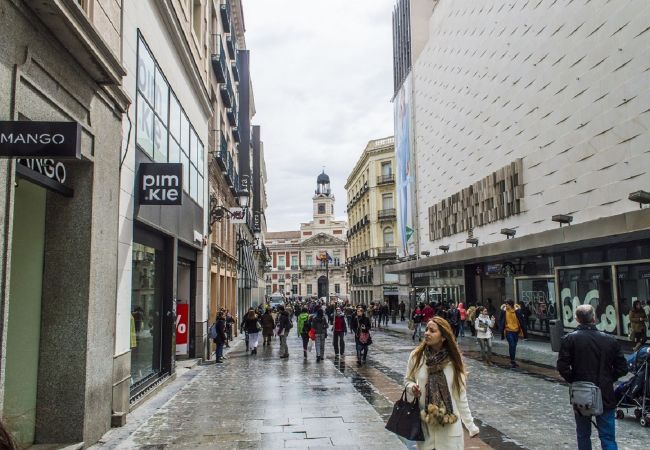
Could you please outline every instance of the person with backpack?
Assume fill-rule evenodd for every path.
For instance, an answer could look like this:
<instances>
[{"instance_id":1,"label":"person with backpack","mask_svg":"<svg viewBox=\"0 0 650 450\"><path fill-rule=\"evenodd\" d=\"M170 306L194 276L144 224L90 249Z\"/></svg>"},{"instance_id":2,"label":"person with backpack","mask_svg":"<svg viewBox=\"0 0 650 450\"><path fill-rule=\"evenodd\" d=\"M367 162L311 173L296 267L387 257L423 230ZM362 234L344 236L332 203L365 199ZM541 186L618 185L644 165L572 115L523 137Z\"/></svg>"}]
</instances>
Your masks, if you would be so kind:
<instances>
[{"instance_id":1,"label":"person with backpack","mask_svg":"<svg viewBox=\"0 0 650 450\"><path fill-rule=\"evenodd\" d=\"M289 315L284 306L280 305L278 307L278 324L277 333L280 339L280 358L283 359L289 357L287 342L287 337L292 327L291 319Z\"/></svg>"},{"instance_id":2,"label":"person with backpack","mask_svg":"<svg viewBox=\"0 0 650 450\"><path fill-rule=\"evenodd\" d=\"M339 306L335 309L334 322L332 326L333 336L333 344L335 352L335 358L344 357L345 349L345 344L344 337L347 333L347 327L345 317Z\"/></svg>"},{"instance_id":3,"label":"person with backpack","mask_svg":"<svg viewBox=\"0 0 650 450\"><path fill-rule=\"evenodd\" d=\"M226 343L227 337L225 331L225 319L224 314L221 310L217 315L215 325L214 323L210 330L210 335L214 342L216 346L216 363L223 363L223 356L224 344Z\"/></svg>"},{"instance_id":4,"label":"person with backpack","mask_svg":"<svg viewBox=\"0 0 650 450\"><path fill-rule=\"evenodd\" d=\"M366 362L368 350L368 346L372 344L372 340L370 334L371 326L371 322L369 318L365 316L363 307L359 306L357 309L357 314L353 319L351 328L355 335L355 340L357 356L357 362L359 366Z\"/></svg>"},{"instance_id":5,"label":"person with backpack","mask_svg":"<svg viewBox=\"0 0 650 450\"><path fill-rule=\"evenodd\" d=\"M328 323L323 311L322 308L316 310L315 318L314 316L311 320L311 326L314 330L315 336L315 343L317 359L316 361L319 362L324 359L325 343L327 336Z\"/></svg>"},{"instance_id":6,"label":"person with backpack","mask_svg":"<svg viewBox=\"0 0 650 450\"><path fill-rule=\"evenodd\" d=\"M561 341L561 345L557 361L557 370L564 379L574 387L580 382L584 389L585 382L593 383L601 392L597 395L602 395L602 413L595 416L600 441L603 450L617 449L615 434L615 410L617 402L613 387L613 383L628 372L628 366L619 342L612 336L600 331L596 328L594 311L592 305L587 304L576 307L575 318L579 324L576 330L564 336ZM584 410L584 404L580 403L574 405L578 450L591 450L591 411Z\"/></svg>"},{"instance_id":7,"label":"person with backpack","mask_svg":"<svg viewBox=\"0 0 650 450\"><path fill-rule=\"evenodd\" d=\"M303 350L304 358L307 359L307 354L309 339L309 333L311 326L309 319L309 314L307 308L303 307L298 317L297 322L297 331L298 335L302 340L303 346Z\"/></svg>"},{"instance_id":8,"label":"person with backpack","mask_svg":"<svg viewBox=\"0 0 650 450\"><path fill-rule=\"evenodd\" d=\"M412 338L413 341L415 341L415 337L418 336L418 341L422 339L421 325L423 321L424 316L423 311L423 305L421 302L416 308L412 315L412 319L414 326L414 332Z\"/></svg>"}]
</instances>

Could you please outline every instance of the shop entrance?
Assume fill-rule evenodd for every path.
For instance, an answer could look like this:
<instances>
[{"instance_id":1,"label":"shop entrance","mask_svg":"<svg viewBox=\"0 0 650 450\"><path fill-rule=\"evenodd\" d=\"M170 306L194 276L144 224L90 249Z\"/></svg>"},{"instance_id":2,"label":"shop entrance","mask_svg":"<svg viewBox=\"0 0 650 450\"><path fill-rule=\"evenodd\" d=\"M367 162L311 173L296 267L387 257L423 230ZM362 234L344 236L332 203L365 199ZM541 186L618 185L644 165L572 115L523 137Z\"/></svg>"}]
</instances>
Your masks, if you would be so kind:
<instances>
[{"instance_id":1,"label":"shop entrance","mask_svg":"<svg viewBox=\"0 0 650 450\"><path fill-rule=\"evenodd\" d=\"M194 329L196 313L195 308L195 285L194 281L196 271L194 262L185 259L179 258L177 262L177 273L176 338L176 356L182 358L195 356L195 336Z\"/></svg>"},{"instance_id":2,"label":"shop entrance","mask_svg":"<svg viewBox=\"0 0 650 450\"><path fill-rule=\"evenodd\" d=\"M6 424L20 445L28 445L34 442L36 413L40 331L41 327L41 307L44 260L46 191L42 188L25 180L20 180L15 190L9 301L9 314L8 321L3 414Z\"/></svg>"}]
</instances>

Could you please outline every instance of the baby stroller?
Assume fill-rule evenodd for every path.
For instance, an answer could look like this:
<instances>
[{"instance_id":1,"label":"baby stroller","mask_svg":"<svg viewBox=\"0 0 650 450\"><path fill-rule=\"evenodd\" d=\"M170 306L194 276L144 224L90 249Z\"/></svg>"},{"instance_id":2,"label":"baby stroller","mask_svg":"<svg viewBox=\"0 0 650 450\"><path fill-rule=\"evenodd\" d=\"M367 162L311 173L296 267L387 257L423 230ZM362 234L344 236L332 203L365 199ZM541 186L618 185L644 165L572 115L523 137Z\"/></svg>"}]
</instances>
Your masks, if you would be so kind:
<instances>
[{"instance_id":1,"label":"baby stroller","mask_svg":"<svg viewBox=\"0 0 650 450\"><path fill-rule=\"evenodd\" d=\"M628 358L628 362L630 371L633 375L630 379L620 384L615 389L617 401L616 419L620 419L624 418L626 412L630 409L634 408L634 416L638 420L642 426L650 426L650 394L649 377L650 373L649 364L649 357L650 347L643 347Z\"/></svg>"}]
</instances>

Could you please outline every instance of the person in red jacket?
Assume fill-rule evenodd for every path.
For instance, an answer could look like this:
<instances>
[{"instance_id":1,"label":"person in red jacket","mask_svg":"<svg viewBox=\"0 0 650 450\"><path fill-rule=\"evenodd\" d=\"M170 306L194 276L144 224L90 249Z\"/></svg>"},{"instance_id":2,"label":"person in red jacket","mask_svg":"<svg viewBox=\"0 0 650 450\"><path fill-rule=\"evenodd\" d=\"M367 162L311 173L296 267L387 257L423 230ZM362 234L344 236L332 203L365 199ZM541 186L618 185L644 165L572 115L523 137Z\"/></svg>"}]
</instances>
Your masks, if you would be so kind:
<instances>
[{"instance_id":1,"label":"person in red jacket","mask_svg":"<svg viewBox=\"0 0 650 450\"><path fill-rule=\"evenodd\" d=\"M344 357L345 350L345 346L344 337L347 332L346 318L340 307L337 307L335 311L334 318L334 322L332 326L333 335L333 344L335 352L335 358Z\"/></svg>"},{"instance_id":2,"label":"person in red jacket","mask_svg":"<svg viewBox=\"0 0 650 450\"><path fill-rule=\"evenodd\" d=\"M424 308L423 311L423 318L422 322L426 325L433 316L434 316L435 312L431 305L427 303Z\"/></svg>"}]
</instances>

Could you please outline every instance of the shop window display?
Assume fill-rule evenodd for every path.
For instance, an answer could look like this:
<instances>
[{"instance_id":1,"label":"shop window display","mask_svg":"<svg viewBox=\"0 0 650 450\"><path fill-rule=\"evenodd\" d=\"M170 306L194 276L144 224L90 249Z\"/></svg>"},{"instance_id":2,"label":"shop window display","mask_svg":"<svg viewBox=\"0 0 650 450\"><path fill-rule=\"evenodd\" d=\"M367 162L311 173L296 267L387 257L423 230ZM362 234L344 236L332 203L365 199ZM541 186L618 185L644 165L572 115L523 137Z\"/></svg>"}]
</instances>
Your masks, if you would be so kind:
<instances>
[{"instance_id":1,"label":"shop window display","mask_svg":"<svg viewBox=\"0 0 650 450\"><path fill-rule=\"evenodd\" d=\"M629 312L631 311L633 303L637 300L641 301L642 306L646 306L650 300L650 263L645 264L631 265L620 265L616 267L617 271L617 284L619 303L619 318L621 325L621 333L626 336L629 336L630 329Z\"/></svg>"},{"instance_id":2,"label":"shop window display","mask_svg":"<svg viewBox=\"0 0 650 450\"><path fill-rule=\"evenodd\" d=\"M578 324L575 319L575 312L578 306L585 304L591 304L596 314L596 327L601 331L609 333L617 333L618 320L616 314L616 310L613 299L611 266L585 267L559 270L559 288L563 322L566 328L576 328Z\"/></svg>"},{"instance_id":3,"label":"shop window display","mask_svg":"<svg viewBox=\"0 0 650 450\"><path fill-rule=\"evenodd\" d=\"M162 270L162 256L160 251L134 242L133 249L132 293L131 320L131 386L139 383L160 372L161 364L161 291L160 286Z\"/></svg>"},{"instance_id":4,"label":"shop window display","mask_svg":"<svg viewBox=\"0 0 650 450\"><path fill-rule=\"evenodd\" d=\"M558 315L555 298L555 283L554 279L548 278L538 278L534 279L517 279L517 297L518 301L522 306L527 323L527 327L529 331L536 331L548 333L550 320L558 319Z\"/></svg>"}]
</instances>

